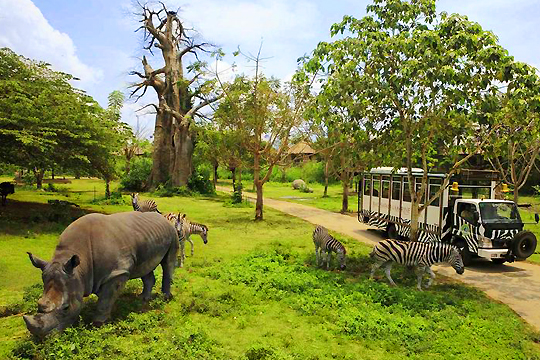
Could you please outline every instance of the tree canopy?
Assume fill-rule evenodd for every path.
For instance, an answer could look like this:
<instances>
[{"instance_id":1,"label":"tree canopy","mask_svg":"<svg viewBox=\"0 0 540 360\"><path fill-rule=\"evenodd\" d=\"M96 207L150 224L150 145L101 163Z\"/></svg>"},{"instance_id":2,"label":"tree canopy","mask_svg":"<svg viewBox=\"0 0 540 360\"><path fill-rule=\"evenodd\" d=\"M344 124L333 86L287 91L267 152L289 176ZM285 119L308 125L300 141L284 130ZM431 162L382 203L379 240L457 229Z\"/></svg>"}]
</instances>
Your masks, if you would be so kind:
<instances>
[{"instance_id":1,"label":"tree canopy","mask_svg":"<svg viewBox=\"0 0 540 360\"><path fill-rule=\"evenodd\" d=\"M70 75L52 70L48 64L31 60L18 55L9 49L5 48L0 50L0 161L32 170L36 173L39 187L43 171L56 167L69 171L98 175L110 172L108 160L117 149L117 138L124 128L117 117L110 116L89 96L70 85L69 81L74 78Z\"/></svg>"}]
</instances>

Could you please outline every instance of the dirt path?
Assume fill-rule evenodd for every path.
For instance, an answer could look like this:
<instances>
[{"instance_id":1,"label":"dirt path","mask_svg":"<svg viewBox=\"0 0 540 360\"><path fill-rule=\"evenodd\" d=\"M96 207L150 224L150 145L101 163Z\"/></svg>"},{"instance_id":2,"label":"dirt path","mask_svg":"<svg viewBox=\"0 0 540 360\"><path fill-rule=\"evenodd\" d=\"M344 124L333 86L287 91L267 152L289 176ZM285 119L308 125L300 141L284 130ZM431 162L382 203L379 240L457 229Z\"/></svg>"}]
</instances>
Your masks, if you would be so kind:
<instances>
[{"instance_id":1,"label":"dirt path","mask_svg":"<svg viewBox=\"0 0 540 360\"><path fill-rule=\"evenodd\" d=\"M540 330L540 266L524 262L516 262L511 264L499 266L493 264L488 260L478 260L475 264L468 267L463 275L457 275L450 266L435 266L434 270L438 273L476 287L482 290L492 298L506 304L538 330ZM298 217L314 224L319 224L329 229L351 237L370 245L374 244L382 239L382 232L374 230L360 222L354 217L340 214L300 204L265 198L264 205L288 214ZM217 191L232 192L228 187L218 186ZM244 197L255 198L254 194L244 193Z\"/></svg>"}]
</instances>

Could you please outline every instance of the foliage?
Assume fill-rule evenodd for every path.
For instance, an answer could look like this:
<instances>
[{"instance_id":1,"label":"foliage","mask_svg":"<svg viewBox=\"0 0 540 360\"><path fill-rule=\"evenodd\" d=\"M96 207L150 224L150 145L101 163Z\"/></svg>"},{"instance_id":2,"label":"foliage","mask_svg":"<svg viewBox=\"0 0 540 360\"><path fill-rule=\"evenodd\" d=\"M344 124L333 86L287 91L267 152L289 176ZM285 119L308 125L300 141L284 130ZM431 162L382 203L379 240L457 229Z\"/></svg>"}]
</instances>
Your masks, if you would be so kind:
<instances>
[{"instance_id":1,"label":"foliage","mask_svg":"<svg viewBox=\"0 0 540 360\"><path fill-rule=\"evenodd\" d=\"M120 183L123 190L127 190L136 192L143 191L145 184L147 180L150 175L152 167L152 160L144 157L136 158L131 165L131 169L129 173L122 176Z\"/></svg>"},{"instance_id":2,"label":"foliage","mask_svg":"<svg viewBox=\"0 0 540 360\"><path fill-rule=\"evenodd\" d=\"M92 204L101 205L124 205L126 204L131 205L131 201L126 199L124 199L123 194L119 191L114 191L110 193L110 197L108 198L105 196L101 198L97 198L91 202Z\"/></svg>"},{"instance_id":3,"label":"foliage","mask_svg":"<svg viewBox=\"0 0 540 360\"><path fill-rule=\"evenodd\" d=\"M365 131L368 139L377 141L377 161L398 168L406 166L412 201L412 217L411 236L416 237L419 211L440 195L435 193L431 199L422 200L426 191L428 171L434 168L447 169L448 176L440 190L445 189L451 175L469 158L477 152L491 130L489 126L483 127L473 121L473 110L486 100L486 95L495 94L500 83L508 81L513 72L512 59L498 43L495 35L461 15L436 14L435 0L377 0L366 8L368 15L361 19L345 16L341 22L332 26L331 33L335 40L331 42L320 42L309 59L305 59L304 70L296 76L305 80L306 73L322 73L325 77L321 92L325 96L322 105L332 110L335 105L346 110L332 122L341 135ZM421 186L415 187L411 169L419 165L424 171ZM467 154L461 159L460 154Z\"/></svg>"},{"instance_id":4,"label":"foliage","mask_svg":"<svg viewBox=\"0 0 540 360\"><path fill-rule=\"evenodd\" d=\"M188 182L188 188L192 191L196 192L200 194L214 194L215 192L212 181L209 178L208 174L201 173L197 171L194 171L191 176Z\"/></svg>"},{"instance_id":5,"label":"foliage","mask_svg":"<svg viewBox=\"0 0 540 360\"><path fill-rule=\"evenodd\" d=\"M242 195L242 191L243 185L240 183L236 185L231 197L231 201L233 204L237 204L241 203L243 199Z\"/></svg>"},{"instance_id":6,"label":"foliage","mask_svg":"<svg viewBox=\"0 0 540 360\"><path fill-rule=\"evenodd\" d=\"M65 170L93 175L109 173L110 168L109 163L117 144L118 122L109 119L103 109L89 96L70 85L71 75L53 71L48 64L31 60L18 55L8 49L0 49L0 161L33 170L38 178L38 187L45 169L60 167Z\"/></svg>"},{"instance_id":7,"label":"foliage","mask_svg":"<svg viewBox=\"0 0 540 360\"><path fill-rule=\"evenodd\" d=\"M526 64L515 62L511 68L512 76L509 80L506 91L497 93L478 111L479 121L498 127L489 139L489 144L485 148L485 154L495 171L498 171L503 182L510 185L514 188L514 202L518 202L519 192L525 185L534 166L540 151L540 79L536 73L536 69Z\"/></svg>"}]
</instances>

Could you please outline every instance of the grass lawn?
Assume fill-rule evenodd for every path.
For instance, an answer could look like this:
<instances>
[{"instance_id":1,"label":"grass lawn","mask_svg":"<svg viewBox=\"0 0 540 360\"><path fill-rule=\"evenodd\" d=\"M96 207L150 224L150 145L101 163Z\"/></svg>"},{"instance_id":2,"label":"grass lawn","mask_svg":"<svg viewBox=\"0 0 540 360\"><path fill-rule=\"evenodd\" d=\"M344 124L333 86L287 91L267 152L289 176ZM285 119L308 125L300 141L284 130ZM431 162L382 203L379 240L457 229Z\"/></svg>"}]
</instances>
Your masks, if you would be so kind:
<instances>
[{"instance_id":1,"label":"grass lawn","mask_svg":"<svg viewBox=\"0 0 540 360\"><path fill-rule=\"evenodd\" d=\"M342 186L339 184L333 184L328 186L328 197L323 197L325 186L317 183L309 184L309 188L313 190L313 193L306 193L293 189L290 183L266 182L263 188L263 193L264 197L303 204L335 212L340 212L342 205ZM349 211L353 212L357 211L357 194L351 190L349 197ZM243 181L243 191L251 193L255 193L252 181ZM232 186L232 180L220 180L219 184L225 186Z\"/></svg>"},{"instance_id":2,"label":"grass lawn","mask_svg":"<svg viewBox=\"0 0 540 360\"><path fill-rule=\"evenodd\" d=\"M118 301L110 324L95 329L89 324L96 297L88 298L79 324L40 343L31 340L20 315L34 312L41 290L39 270L33 268L24 251L29 251L50 260L58 236L66 225L48 221L50 206L45 204L49 198L67 199L90 211L116 212L130 210L128 195L124 196L124 205L91 204L93 193L61 194L17 189L9 204L0 213L0 358L53 359L85 359L100 358L145 359L428 359L518 358L540 359L540 334L534 331L506 306L490 300L480 291L442 279L429 291L415 291L415 276L396 266L393 275L400 287L390 288L380 273L376 282L368 279L369 247L349 238L338 235L348 249L348 271L326 271L315 266L311 236L313 225L267 208L264 222L253 222L253 208L238 208L227 206L225 197L187 197L155 198L162 212L183 210L195 221L207 224L210 228L208 245L194 236L195 255L187 258L185 268L176 270L172 301L166 302L157 294L149 304L143 304L136 296L143 286L139 279L130 280ZM92 179L71 183L71 190L93 189ZM159 279L154 292L159 288Z\"/></svg>"}]
</instances>

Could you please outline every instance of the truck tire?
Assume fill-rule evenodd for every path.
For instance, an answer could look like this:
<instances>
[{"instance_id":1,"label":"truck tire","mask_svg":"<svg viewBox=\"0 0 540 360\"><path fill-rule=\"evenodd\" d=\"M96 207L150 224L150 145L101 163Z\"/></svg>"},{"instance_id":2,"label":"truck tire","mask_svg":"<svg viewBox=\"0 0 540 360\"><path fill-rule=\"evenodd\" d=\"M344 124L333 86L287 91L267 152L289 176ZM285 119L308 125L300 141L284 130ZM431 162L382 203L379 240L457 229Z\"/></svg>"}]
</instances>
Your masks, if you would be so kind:
<instances>
[{"instance_id":1,"label":"truck tire","mask_svg":"<svg viewBox=\"0 0 540 360\"><path fill-rule=\"evenodd\" d=\"M518 259L523 260L527 258L533 254L536 250L537 240L535 236L532 232L524 230L518 233L514 238L512 244L512 249L514 254Z\"/></svg>"},{"instance_id":2,"label":"truck tire","mask_svg":"<svg viewBox=\"0 0 540 360\"><path fill-rule=\"evenodd\" d=\"M396 224L389 223L386 230L386 235L388 239L397 239L397 231L395 225Z\"/></svg>"}]
</instances>

